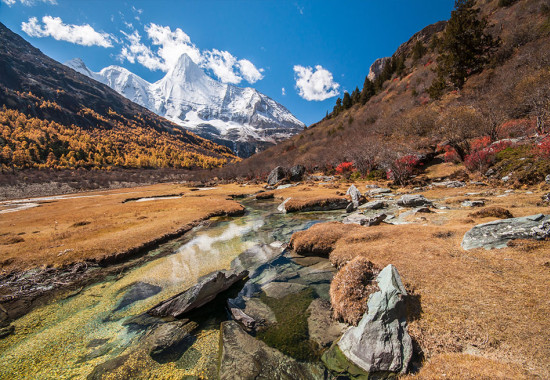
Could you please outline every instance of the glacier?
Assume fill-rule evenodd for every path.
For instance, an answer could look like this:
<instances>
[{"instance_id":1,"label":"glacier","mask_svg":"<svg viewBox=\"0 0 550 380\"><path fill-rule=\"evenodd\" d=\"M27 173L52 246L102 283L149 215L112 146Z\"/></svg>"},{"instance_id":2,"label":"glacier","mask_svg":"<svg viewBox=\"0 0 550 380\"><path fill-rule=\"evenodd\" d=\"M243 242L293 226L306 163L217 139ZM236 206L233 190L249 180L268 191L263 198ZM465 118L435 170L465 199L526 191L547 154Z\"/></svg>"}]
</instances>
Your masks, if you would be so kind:
<instances>
[{"instance_id":1,"label":"glacier","mask_svg":"<svg viewBox=\"0 0 550 380\"><path fill-rule=\"evenodd\" d=\"M205 138L229 147L238 155L244 158L288 138L304 129L305 125L282 105L251 87L243 88L220 82L210 77L184 53L174 67L167 72L165 76L155 83L151 83L120 66L108 66L97 72L91 71L79 57L65 63L65 65L80 73L109 86L119 93L132 101Z\"/></svg>"}]
</instances>

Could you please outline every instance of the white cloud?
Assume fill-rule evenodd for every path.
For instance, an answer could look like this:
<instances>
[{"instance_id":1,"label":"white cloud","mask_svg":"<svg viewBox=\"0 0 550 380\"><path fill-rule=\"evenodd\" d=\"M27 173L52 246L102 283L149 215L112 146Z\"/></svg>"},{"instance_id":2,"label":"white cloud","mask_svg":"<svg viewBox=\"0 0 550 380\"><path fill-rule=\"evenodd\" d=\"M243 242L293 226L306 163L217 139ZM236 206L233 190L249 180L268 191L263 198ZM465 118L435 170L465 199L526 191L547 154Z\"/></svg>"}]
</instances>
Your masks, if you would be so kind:
<instances>
[{"instance_id":1,"label":"white cloud","mask_svg":"<svg viewBox=\"0 0 550 380\"><path fill-rule=\"evenodd\" d=\"M315 68L296 65L293 67L295 73L296 87L300 96L309 101L321 101L338 95L340 85L334 81L332 73L325 69L320 65L315 66Z\"/></svg>"},{"instance_id":2,"label":"white cloud","mask_svg":"<svg viewBox=\"0 0 550 380\"><path fill-rule=\"evenodd\" d=\"M112 42L113 38L110 34L95 31L89 24L79 25L64 24L60 17L43 16L41 24L36 17L29 18L28 22L22 22L21 26L23 31L32 37L46 37L50 36L57 40L65 41L80 45L89 46L113 47Z\"/></svg>"},{"instance_id":3,"label":"white cloud","mask_svg":"<svg viewBox=\"0 0 550 380\"><path fill-rule=\"evenodd\" d=\"M169 27L152 23L145 26L145 31L152 45L157 47L155 51L142 42L141 37L137 31L130 34L122 32L126 37L128 43L123 47L119 58L133 63L137 62L152 70L159 70L166 71L175 66L181 54L186 54L199 66L210 71L223 82L235 84L240 83L243 79L251 83L263 79L263 69L258 69L251 61L244 59L238 59L229 52L215 49L207 51L201 51L196 45L192 43L190 38L180 27L173 30Z\"/></svg>"},{"instance_id":4,"label":"white cloud","mask_svg":"<svg viewBox=\"0 0 550 380\"><path fill-rule=\"evenodd\" d=\"M265 70L261 68L257 69L251 61L244 59L238 60L237 66L243 78L250 83L254 83L264 78L263 77L262 72Z\"/></svg>"},{"instance_id":5,"label":"white cloud","mask_svg":"<svg viewBox=\"0 0 550 380\"><path fill-rule=\"evenodd\" d=\"M286 91L284 87L282 87L281 92L284 97L286 95Z\"/></svg>"},{"instance_id":6,"label":"white cloud","mask_svg":"<svg viewBox=\"0 0 550 380\"><path fill-rule=\"evenodd\" d=\"M164 64L160 58L147 46L141 42L141 37L138 31L135 31L130 34L121 31L126 37L129 42L128 45L123 47L121 52L120 57L123 61L125 59L132 63L138 62L150 70L164 70Z\"/></svg>"},{"instance_id":7,"label":"white cloud","mask_svg":"<svg viewBox=\"0 0 550 380\"><path fill-rule=\"evenodd\" d=\"M221 51L214 49L211 51L204 52L203 57L204 61L203 66L213 72L222 82L236 84L238 83L243 79L235 72L234 67L237 63L237 59L230 53L226 51Z\"/></svg>"},{"instance_id":8,"label":"white cloud","mask_svg":"<svg viewBox=\"0 0 550 380\"><path fill-rule=\"evenodd\" d=\"M48 3L53 5L57 5L57 1L55 0L19 0L19 1L22 5L28 6L32 6L37 3ZM15 5L18 2L18 0L2 0L2 2L9 6Z\"/></svg>"}]
</instances>

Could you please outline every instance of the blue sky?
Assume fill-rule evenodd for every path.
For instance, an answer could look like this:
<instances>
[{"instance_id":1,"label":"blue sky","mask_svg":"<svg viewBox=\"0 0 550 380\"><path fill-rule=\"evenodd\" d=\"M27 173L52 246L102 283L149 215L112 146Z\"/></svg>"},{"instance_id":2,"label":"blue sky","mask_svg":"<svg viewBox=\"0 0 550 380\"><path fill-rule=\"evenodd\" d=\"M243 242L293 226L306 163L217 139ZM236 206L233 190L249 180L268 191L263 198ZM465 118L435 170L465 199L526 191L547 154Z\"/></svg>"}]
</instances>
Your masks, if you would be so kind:
<instances>
[{"instance_id":1,"label":"blue sky","mask_svg":"<svg viewBox=\"0 0 550 380\"><path fill-rule=\"evenodd\" d=\"M52 58L62 62L79 56L95 72L108 65L121 65L151 82L160 79L181 51L189 52L211 76L237 85L254 87L282 104L308 125L321 119L334 105L337 94L342 95L344 90L352 91L357 86L361 87L370 65L377 58L391 55L397 47L426 25L449 18L455 0L343 1L207 0L178 1L54 0L0 0L0 21Z\"/></svg>"}]
</instances>

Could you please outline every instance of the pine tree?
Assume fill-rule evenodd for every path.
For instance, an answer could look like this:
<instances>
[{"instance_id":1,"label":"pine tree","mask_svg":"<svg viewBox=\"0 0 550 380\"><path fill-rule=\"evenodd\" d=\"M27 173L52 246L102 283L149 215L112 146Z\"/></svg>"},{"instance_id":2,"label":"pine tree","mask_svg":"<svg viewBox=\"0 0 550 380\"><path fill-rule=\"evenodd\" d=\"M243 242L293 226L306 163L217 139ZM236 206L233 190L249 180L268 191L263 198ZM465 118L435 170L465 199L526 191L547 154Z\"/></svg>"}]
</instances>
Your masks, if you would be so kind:
<instances>
[{"instance_id":1,"label":"pine tree","mask_svg":"<svg viewBox=\"0 0 550 380\"><path fill-rule=\"evenodd\" d=\"M373 96L375 95L375 87L373 82L367 76L365 79L363 87L361 92L360 99L362 105L366 104L369 99Z\"/></svg>"},{"instance_id":2,"label":"pine tree","mask_svg":"<svg viewBox=\"0 0 550 380\"><path fill-rule=\"evenodd\" d=\"M333 109L333 113L335 116L339 114L339 113L342 109L342 99L340 98L338 98L336 102L336 104Z\"/></svg>"},{"instance_id":3,"label":"pine tree","mask_svg":"<svg viewBox=\"0 0 550 380\"><path fill-rule=\"evenodd\" d=\"M345 110L351 108L352 104L352 100L350 95L347 91L346 93L345 91L342 104Z\"/></svg>"},{"instance_id":4,"label":"pine tree","mask_svg":"<svg viewBox=\"0 0 550 380\"><path fill-rule=\"evenodd\" d=\"M353 92L351 96L352 102L354 104L359 103L360 99L360 92L357 86L356 85L356 89Z\"/></svg>"},{"instance_id":5,"label":"pine tree","mask_svg":"<svg viewBox=\"0 0 550 380\"><path fill-rule=\"evenodd\" d=\"M455 7L439 44L438 70L439 81L443 78L449 81L451 85L458 89L462 88L467 77L481 71L498 45L500 41L495 39L489 34L485 32L488 22L485 17L479 17L480 9L474 8L475 4L475 0L455 0Z\"/></svg>"},{"instance_id":6,"label":"pine tree","mask_svg":"<svg viewBox=\"0 0 550 380\"><path fill-rule=\"evenodd\" d=\"M418 40L414 46L413 45L412 53L412 57L413 61L416 61L422 58L425 54L427 50L422 41Z\"/></svg>"}]
</instances>

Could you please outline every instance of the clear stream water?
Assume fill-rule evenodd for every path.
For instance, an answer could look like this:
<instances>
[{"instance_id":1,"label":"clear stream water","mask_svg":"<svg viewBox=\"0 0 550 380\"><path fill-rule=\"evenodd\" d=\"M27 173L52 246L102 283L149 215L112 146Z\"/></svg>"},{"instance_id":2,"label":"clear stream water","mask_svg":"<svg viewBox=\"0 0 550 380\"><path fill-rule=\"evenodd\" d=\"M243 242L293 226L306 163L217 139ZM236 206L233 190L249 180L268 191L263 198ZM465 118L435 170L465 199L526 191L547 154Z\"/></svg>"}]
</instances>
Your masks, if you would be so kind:
<instances>
[{"instance_id":1,"label":"clear stream water","mask_svg":"<svg viewBox=\"0 0 550 380\"><path fill-rule=\"evenodd\" d=\"M208 311L201 316L199 329L194 332L194 342L174 357L159 361L153 359L139 347L149 326L124 325L128 320L145 312L158 303L194 285L199 277L220 269L229 269L232 260L244 251L260 244L277 244L288 242L293 232L305 229L318 222L338 219L342 214L338 212L291 214L281 214L276 211L277 204L272 201L244 201L248 214L237 218L219 218L204 226L196 228L177 241L169 243L173 253L154 259L159 250L149 252L151 260L120 275L89 286L74 296L57 301L33 311L15 322L16 333L0 341L0 379L85 379L97 366L109 361L115 363L118 357L126 363L119 372L113 372L112 378L181 378L210 375L217 364L219 347L219 323L227 317L224 312Z\"/></svg>"}]
</instances>

